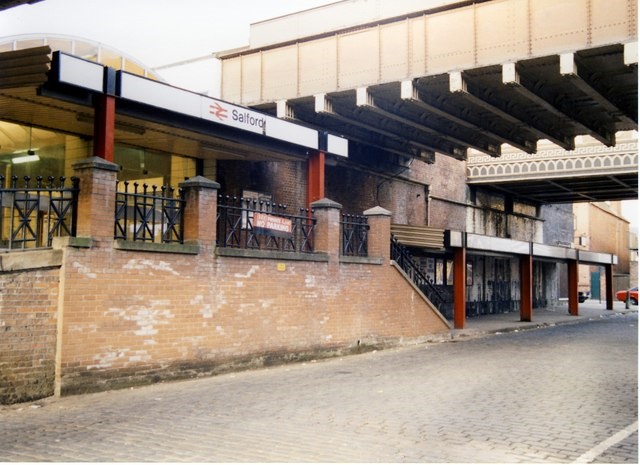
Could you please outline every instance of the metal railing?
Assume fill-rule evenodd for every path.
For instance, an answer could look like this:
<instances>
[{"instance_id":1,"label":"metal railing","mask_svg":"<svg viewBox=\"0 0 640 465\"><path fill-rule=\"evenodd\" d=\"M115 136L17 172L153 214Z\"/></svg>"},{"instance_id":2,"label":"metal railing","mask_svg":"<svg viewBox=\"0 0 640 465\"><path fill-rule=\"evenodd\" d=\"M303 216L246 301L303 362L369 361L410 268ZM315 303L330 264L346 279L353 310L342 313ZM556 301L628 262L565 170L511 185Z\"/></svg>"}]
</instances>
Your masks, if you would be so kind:
<instances>
[{"instance_id":1,"label":"metal railing","mask_svg":"<svg viewBox=\"0 0 640 465\"><path fill-rule=\"evenodd\" d=\"M406 247L401 244L392 236L391 243L391 257L403 270L413 282L434 305L439 309L445 304L445 298L430 280L424 275Z\"/></svg>"},{"instance_id":2,"label":"metal railing","mask_svg":"<svg viewBox=\"0 0 640 465\"><path fill-rule=\"evenodd\" d=\"M22 185L18 185L19 178L15 175L8 179L0 175L0 248L11 249L20 249L50 247L54 237L65 236L75 236L76 232L77 204L79 188L79 178L71 177L71 186L64 186L68 178L62 177L57 178L50 176L46 178L39 176L35 177L35 185L31 185L32 177L24 176Z\"/></svg>"},{"instance_id":3,"label":"metal railing","mask_svg":"<svg viewBox=\"0 0 640 465\"><path fill-rule=\"evenodd\" d=\"M367 217L347 214L343 214L340 222L341 230L341 254L344 256L357 256L364 257L368 256L368 236L369 226L367 221Z\"/></svg>"},{"instance_id":4,"label":"metal railing","mask_svg":"<svg viewBox=\"0 0 640 465\"><path fill-rule=\"evenodd\" d=\"M312 215L312 211L301 209L298 215L288 214L286 205L249 198L233 197L220 195L218 199L217 214L217 246L223 247L308 253L313 252L313 234L316 221Z\"/></svg>"},{"instance_id":5,"label":"metal railing","mask_svg":"<svg viewBox=\"0 0 640 465\"><path fill-rule=\"evenodd\" d=\"M128 181L116 181L117 186L115 211L114 238L136 241L163 243L183 243L183 225L185 202L181 191L169 186L150 186L146 184L133 183L133 191L130 190L131 186Z\"/></svg>"}]
</instances>

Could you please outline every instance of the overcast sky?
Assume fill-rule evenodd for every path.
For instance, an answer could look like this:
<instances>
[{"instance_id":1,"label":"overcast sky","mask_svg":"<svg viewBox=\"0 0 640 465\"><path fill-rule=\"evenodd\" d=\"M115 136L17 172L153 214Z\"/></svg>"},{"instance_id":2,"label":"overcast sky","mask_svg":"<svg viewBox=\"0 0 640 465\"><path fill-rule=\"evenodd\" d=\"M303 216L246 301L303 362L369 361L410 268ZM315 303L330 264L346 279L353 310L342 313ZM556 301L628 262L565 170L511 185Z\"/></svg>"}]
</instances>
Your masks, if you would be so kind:
<instances>
[{"instance_id":1,"label":"overcast sky","mask_svg":"<svg viewBox=\"0 0 640 465\"><path fill-rule=\"evenodd\" d=\"M0 41L5 37L22 34L44 33L69 35L89 39L116 49L152 68L160 67L177 62L205 56L215 52L249 45L249 27L251 23L335 2L335 0L45 0L33 5L24 5L0 12ZM219 82L216 64L211 62L178 69L173 68L160 70L160 74L171 84L219 97ZM639 211L638 202L625 202L624 214L637 230Z\"/></svg>"},{"instance_id":2,"label":"overcast sky","mask_svg":"<svg viewBox=\"0 0 640 465\"><path fill-rule=\"evenodd\" d=\"M337 0L45 0L36 4L19 6L0 13L0 37L34 33L51 33L78 36L102 43L124 52L151 67L155 67L245 45L249 42L249 27L251 23L330 3Z\"/></svg>"}]
</instances>

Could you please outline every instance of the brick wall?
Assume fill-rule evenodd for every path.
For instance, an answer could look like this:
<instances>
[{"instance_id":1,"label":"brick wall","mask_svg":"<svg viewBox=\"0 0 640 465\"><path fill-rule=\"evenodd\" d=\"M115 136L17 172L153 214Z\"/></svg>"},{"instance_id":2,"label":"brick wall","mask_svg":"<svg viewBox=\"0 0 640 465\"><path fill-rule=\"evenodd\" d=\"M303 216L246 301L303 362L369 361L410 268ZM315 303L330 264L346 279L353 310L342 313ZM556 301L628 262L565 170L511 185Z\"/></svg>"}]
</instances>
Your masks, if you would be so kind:
<instances>
[{"instance_id":1,"label":"brick wall","mask_svg":"<svg viewBox=\"0 0 640 465\"><path fill-rule=\"evenodd\" d=\"M113 204L116 170L104 160L88 159L74 165L81 178L80 206L93 209L91 215L83 215L77 229L85 236L55 241L52 250L1 253L0 366L2 403L33 399L50 395L80 393L217 373L240 368L355 351L422 338L449 331L448 323L389 260L390 213L382 208L371 209L370 258L339 257L339 205L330 201L316 207L318 236L314 255L215 248L215 221L203 221L202 217L215 218L216 183L197 177L183 183L189 205L185 214L185 238L188 244L150 247L113 239Z\"/></svg>"},{"instance_id":2,"label":"brick wall","mask_svg":"<svg viewBox=\"0 0 640 465\"><path fill-rule=\"evenodd\" d=\"M414 160L405 167L384 165L387 171L399 173L396 177L384 176L367 165L369 155L363 154L360 163L338 161L326 165L325 196L342 204L344 213L359 214L377 204L392 212L392 223L424 225L461 230L465 230L466 212L464 204L467 200L465 169L464 163L446 156L436 156L435 164L427 164L419 160ZM296 209L306 206L307 165L302 162L266 162L227 161L218 163L217 180L221 185L221 193L240 196L243 189L273 194L276 202L286 204ZM430 200L426 197L430 194L436 196Z\"/></svg>"},{"instance_id":3,"label":"brick wall","mask_svg":"<svg viewBox=\"0 0 640 465\"><path fill-rule=\"evenodd\" d=\"M217 179L221 185L221 194L241 196L243 189L273 195L273 201L278 203L287 205L290 214L296 214L298 209L306 207L306 162L260 162L238 161L218 161Z\"/></svg>"},{"instance_id":4,"label":"brick wall","mask_svg":"<svg viewBox=\"0 0 640 465\"><path fill-rule=\"evenodd\" d=\"M55 359L56 353L56 336L60 256L53 257L49 251L37 255L35 262L33 253L21 252L0 258L0 303L0 404L7 404L32 400L52 395L54 391Z\"/></svg>"},{"instance_id":5,"label":"brick wall","mask_svg":"<svg viewBox=\"0 0 640 465\"><path fill-rule=\"evenodd\" d=\"M253 366L306 356L315 357L336 350L345 350L407 338L417 338L449 330L446 325L392 265L341 263L333 270L330 263L293 260L151 253L116 250L107 246L68 250L67 257L72 266L65 267L64 327L62 334L59 388L62 395L219 372L236 367Z\"/></svg>"}]
</instances>

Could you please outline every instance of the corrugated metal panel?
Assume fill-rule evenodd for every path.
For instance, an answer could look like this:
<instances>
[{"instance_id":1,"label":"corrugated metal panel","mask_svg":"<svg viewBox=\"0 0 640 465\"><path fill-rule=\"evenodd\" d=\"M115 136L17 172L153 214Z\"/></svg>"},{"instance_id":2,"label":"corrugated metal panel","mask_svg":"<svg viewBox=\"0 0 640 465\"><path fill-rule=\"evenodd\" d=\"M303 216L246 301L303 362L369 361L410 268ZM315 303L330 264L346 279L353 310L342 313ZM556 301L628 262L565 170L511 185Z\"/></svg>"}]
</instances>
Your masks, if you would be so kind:
<instances>
[{"instance_id":1,"label":"corrugated metal panel","mask_svg":"<svg viewBox=\"0 0 640 465\"><path fill-rule=\"evenodd\" d=\"M46 74L50 68L50 58L51 48L46 46L29 49L0 53L0 88L12 88L39 85L43 83L48 79Z\"/></svg>"},{"instance_id":2,"label":"corrugated metal panel","mask_svg":"<svg viewBox=\"0 0 640 465\"><path fill-rule=\"evenodd\" d=\"M444 249L444 229L435 228L426 226L416 226L397 224L391 224L391 234L403 245L411 247L416 247L428 249Z\"/></svg>"}]
</instances>

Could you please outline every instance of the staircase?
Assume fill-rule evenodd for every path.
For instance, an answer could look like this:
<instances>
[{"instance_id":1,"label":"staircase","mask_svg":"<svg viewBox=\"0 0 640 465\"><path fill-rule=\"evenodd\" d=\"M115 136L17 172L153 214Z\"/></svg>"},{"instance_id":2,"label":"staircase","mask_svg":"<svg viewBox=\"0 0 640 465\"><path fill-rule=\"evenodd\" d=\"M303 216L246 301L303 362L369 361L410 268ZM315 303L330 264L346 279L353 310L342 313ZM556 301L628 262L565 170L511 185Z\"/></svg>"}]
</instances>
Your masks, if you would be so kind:
<instances>
[{"instance_id":1,"label":"staircase","mask_svg":"<svg viewBox=\"0 0 640 465\"><path fill-rule=\"evenodd\" d=\"M412 255L407 248L399 242L396 236L392 234L391 241L391 258L396 262L415 285L431 302L439 311L445 302L445 298L435 286L428 279L421 271L419 267L415 262Z\"/></svg>"}]
</instances>

